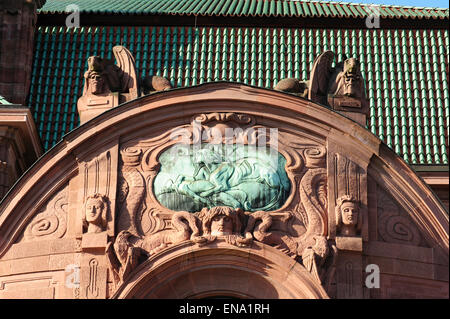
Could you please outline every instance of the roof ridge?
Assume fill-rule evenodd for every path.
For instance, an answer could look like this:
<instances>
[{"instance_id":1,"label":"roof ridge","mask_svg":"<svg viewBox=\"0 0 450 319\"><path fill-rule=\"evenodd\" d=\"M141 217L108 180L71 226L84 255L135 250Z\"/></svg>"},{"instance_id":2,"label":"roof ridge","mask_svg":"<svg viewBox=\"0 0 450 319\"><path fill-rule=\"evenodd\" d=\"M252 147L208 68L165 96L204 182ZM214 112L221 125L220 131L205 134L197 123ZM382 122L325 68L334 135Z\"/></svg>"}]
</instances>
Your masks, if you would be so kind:
<instances>
[{"instance_id":1,"label":"roof ridge","mask_svg":"<svg viewBox=\"0 0 450 319\"><path fill-rule=\"evenodd\" d=\"M348 11L349 7L369 8L373 7L386 8L397 8L406 10L396 10L393 14L386 12L381 12L381 17L396 18L430 18L435 19L444 18L449 12L449 8L427 7L403 6L388 4L370 4L340 1L296 0L247 0L253 5L249 6L238 5L242 0L221 1L211 0L160 0L156 1L140 0L123 0L119 1L103 0L78 0L76 4L82 12L95 13L138 14L173 14L177 15L192 14L218 16L305 16L301 9L306 7L308 12L306 16L317 17L333 17L335 16L324 11L323 8L333 7L342 8L347 11L338 15L338 17L360 17L360 14ZM45 5L38 11L41 13L61 13L65 12L68 5L73 5L74 0L47 0ZM438 16L431 16L420 12L424 10L428 11L441 12ZM276 3L278 5L255 5L253 4L264 2ZM192 5L200 1L202 1L202 6ZM130 5L131 2L136 5ZM249 10L243 10L244 7Z\"/></svg>"},{"instance_id":2,"label":"roof ridge","mask_svg":"<svg viewBox=\"0 0 450 319\"><path fill-rule=\"evenodd\" d=\"M374 3L370 4L354 2L341 1L317 0L255 0L258 1L275 1L296 2L310 2L319 3L324 4L322 3L339 4L359 5L362 6L371 6L392 7L407 8L424 9L447 10L449 10L449 8L436 7L432 7L410 6L401 5L387 4L376 4Z\"/></svg>"}]
</instances>

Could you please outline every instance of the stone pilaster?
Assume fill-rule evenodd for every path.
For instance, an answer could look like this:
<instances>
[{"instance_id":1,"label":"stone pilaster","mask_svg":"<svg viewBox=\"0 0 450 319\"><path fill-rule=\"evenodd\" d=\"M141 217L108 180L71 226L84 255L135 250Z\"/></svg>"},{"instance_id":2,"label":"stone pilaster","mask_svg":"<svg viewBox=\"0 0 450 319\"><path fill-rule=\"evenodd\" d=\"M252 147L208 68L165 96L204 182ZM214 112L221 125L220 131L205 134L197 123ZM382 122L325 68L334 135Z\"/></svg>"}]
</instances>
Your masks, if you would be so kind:
<instances>
[{"instance_id":1,"label":"stone pilaster","mask_svg":"<svg viewBox=\"0 0 450 319\"><path fill-rule=\"evenodd\" d=\"M0 199L4 196L15 182L42 153L42 149L34 122L29 109L18 106L8 105L8 107L0 107Z\"/></svg>"},{"instance_id":2,"label":"stone pilaster","mask_svg":"<svg viewBox=\"0 0 450 319\"><path fill-rule=\"evenodd\" d=\"M37 18L37 9L41 7L45 4L45 0L1 0L0 6L0 93L9 101L15 104L25 105L31 78L34 41L34 37Z\"/></svg>"}]
</instances>

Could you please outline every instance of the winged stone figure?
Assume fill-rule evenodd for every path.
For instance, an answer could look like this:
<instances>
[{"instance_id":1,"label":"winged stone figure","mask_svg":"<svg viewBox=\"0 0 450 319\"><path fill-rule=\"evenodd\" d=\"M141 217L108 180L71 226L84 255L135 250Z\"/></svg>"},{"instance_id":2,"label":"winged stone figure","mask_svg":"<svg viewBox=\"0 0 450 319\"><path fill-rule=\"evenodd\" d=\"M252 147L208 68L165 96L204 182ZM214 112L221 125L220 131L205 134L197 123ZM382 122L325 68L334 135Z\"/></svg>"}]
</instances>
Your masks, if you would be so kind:
<instances>
[{"instance_id":1,"label":"winged stone figure","mask_svg":"<svg viewBox=\"0 0 450 319\"><path fill-rule=\"evenodd\" d=\"M335 54L331 51L325 51L315 59L310 74L310 79L306 81L293 78L288 78L280 80L274 88L276 90L295 94L302 97L306 97L310 100L317 103L330 106L334 109L351 108L359 108L363 111L367 108L368 103L366 98L364 80L361 73L359 61L355 58L348 58L344 56L341 61L334 66Z\"/></svg>"},{"instance_id":2,"label":"winged stone figure","mask_svg":"<svg viewBox=\"0 0 450 319\"><path fill-rule=\"evenodd\" d=\"M364 79L361 73L359 61L355 58L347 58L345 55L342 60L333 67L332 64L335 58L335 54L331 51L326 51L315 59L311 72L310 85L308 91L308 99L321 104L330 106L336 109L343 107L349 107L365 109L367 106L367 101L365 91Z\"/></svg>"},{"instance_id":3,"label":"winged stone figure","mask_svg":"<svg viewBox=\"0 0 450 319\"><path fill-rule=\"evenodd\" d=\"M84 75L84 84L83 95L78 101L78 110L80 117L80 122L82 123L111 108L123 103L137 98L140 94L140 90L138 78L135 66L135 59L129 50L122 46L114 46L113 53L116 61L98 56L92 56L88 58L88 69Z\"/></svg>"}]
</instances>

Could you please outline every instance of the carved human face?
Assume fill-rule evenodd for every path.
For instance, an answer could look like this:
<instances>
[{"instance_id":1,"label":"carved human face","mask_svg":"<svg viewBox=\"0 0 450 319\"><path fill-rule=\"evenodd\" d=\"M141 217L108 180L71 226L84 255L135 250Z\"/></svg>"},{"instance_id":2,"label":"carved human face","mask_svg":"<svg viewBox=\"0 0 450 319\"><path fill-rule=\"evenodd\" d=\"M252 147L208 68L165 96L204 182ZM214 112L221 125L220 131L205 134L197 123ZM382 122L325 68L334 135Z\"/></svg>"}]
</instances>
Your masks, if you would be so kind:
<instances>
[{"instance_id":1,"label":"carved human face","mask_svg":"<svg viewBox=\"0 0 450 319\"><path fill-rule=\"evenodd\" d=\"M101 223L102 214L104 209L105 209L103 201L97 198L89 198L86 203L86 222L96 224Z\"/></svg>"},{"instance_id":2,"label":"carved human face","mask_svg":"<svg viewBox=\"0 0 450 319\"><path fill-rule=\"evenodd\" d=\"M353 226L357 224L358 223L359 209L356 203L352 202L344 202L341 207L342 223L345 225L349 225Z\"/></svg>"},{"instance_id":3,"label":"carved human face","mask_svg":"<svg viewBox=\"0 0 450 319\"><path fill-rule=\"evenodd\" d=\"M99 94L103 93L104 80L103 79L101 75L93 73L89 78L89 86L91 90L92 94Z\"/></svg>"},{"instance_id":4,"label":"carved human face","mask_svg":"<svg viewBox=\"0 0 450 319\"><path fill-rule=\"evenodd\" d=\"M344 95L350 96L354 96L358 93L359 83L360 85L359 67L359 63L356 59L352 58L348 59L344 62Z\"/></svg>"},{"instance_id":5,"label":"carved human face","mask_svg":"<svg viewBox=\"0 0 450 319\"><path fill-rule=\"evenodd\" d=\"M213 217L211 224L211 235L216 236L231 235L233 232L233 224L232 219L228 216L221 214Z\"/></svg>"}]
</instances>

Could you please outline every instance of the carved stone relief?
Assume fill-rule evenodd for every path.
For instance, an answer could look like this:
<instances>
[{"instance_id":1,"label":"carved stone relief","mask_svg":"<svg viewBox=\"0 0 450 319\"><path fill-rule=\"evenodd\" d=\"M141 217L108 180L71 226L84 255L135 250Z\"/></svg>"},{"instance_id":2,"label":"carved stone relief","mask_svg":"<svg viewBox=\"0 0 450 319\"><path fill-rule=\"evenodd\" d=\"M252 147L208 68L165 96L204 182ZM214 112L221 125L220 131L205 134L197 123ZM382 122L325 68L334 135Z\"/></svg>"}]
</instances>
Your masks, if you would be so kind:
<instances>
[{"instance_id":1,"label":"carved stone relief","mask_svg":"<svg viewBox=\"0 0 450 319\"><path fill-rule=\"evenodd\" d=\"M302 263L321 284L329 285L337 252L336 247L326 239L328 224L328 200L326 158L326 149L319 143L257 124L257 118L244 114L216 112L194 116L190 123L176 128L151 139L125 142L121 147L120 152L118 191L118 213L116 227L117 236L107 246L106 251L116 287L128 277L141 261L158 253L168 247L187 241L195 245L204 246L220 240L239 247L247 247L255 240L276 248Z\"/></svg>"},{"instance_id":2,"label":"carved stone relief","mask_svg":"<svg viewBox=\"0 0 450 319\"><path fill-rule=\"evenodd\" d=\"M87 197L85 202L82 219L83 219L84 228L85 232L90 233L98 233L106 230L108 219L108 214L109 208L108 199L104 196L98 193Z\"/></svg>"},{"instance_id":3,"label":"carved stone relief","mask_svg":"<svg viewBox=\"0 0 450 319\"><path fill-rule=\"evenodd\" d=\"M33 218L25 229L23 238L18 241L31 241L61 238L65 235L67 227L67 217L68 195L68 187L65 186L51 198L41 211Z\"/></svg>"},{"instance_id":4,"label":"carved stone relief","mask_svg":"<svg viewBox=\"0 0 450 319\"><path fill-rule=\"evenodd\" d=\"M387 194L384 190L379 187L377 189L377 196L378 234L379 239L386 242L418 246L427 246L418 229L407 215L407 213L401 209L392 197Z\"/></svg>"},{"instance_id":5,"label":"carved stone relief","mask_svg":"<svg viewBox=\"0 0 450 319\"><path fill-rule=\"evenodd\" d=\"M223 205L243 209L247 211L268 210L276 210L283 205L289 193L290 184L284 169L286 161L282 155L271 152L268 148L254 147L237 144L206 144L199 147L178 144L173 146L160 155L161 169L154 181L153 190L159 202L164 206L172 210L186 210L192 212L198 211L205 207L211 207Z\"/></svg>"},{"instance_id":6,"label":"carved stone relief","mask_svg":"<svg viewBox=\"0 0 450 319\"><path fill-rule=\"evenodd\" d=\"M78 101L77 106L81 123L85 122L108 109L115 107L122 103L135 99L139 96L139 83L135 67L135 60L130 51L122 46L114 46L113 51L117 65L114 61L98 56L92 56L88 58L88 69L84 75L84 85L83 94Z\"/></svg>"},{"instance_id":7,"label":"carved stone relief","mask_svg":"<svg viewBox=\"0 0 450 319\"><path fill-rule=\"evenodd\" d=\"M334 234L339 237L364 237L362 229L364 224L367 208L367 183L366 170L342 154L340 149L338 153L330 154L330 166L328 170L332 178L328 181L331 188L330 208L334 211L328 215L330 228L330 234Z\"/></svg>"},{"instance_id":8,"label":"carved stone relief","mask_svg":"<svg viewBox=\"0 0 450 319\"><path fill-rule=\"evenodd\" d=\"M105 151L101 151L97 156L89 157L85 160L80 162L79 166L80 176L80 184L78 196L80 205L78 213L80 217L80 224L77 231L77 236L80 237L84 233L99 233L107 230L109 236L114 236L114 226L117 180L117 145Z\"/></svg>"},{"instance_id":9,"label":"carved stone relief","mask_svg":"<svg viewBox=\"0 0 450 319\"><path fill-rule=\"evenodd\" d=\"M336 218L336 224L338 232L341 236L357 236L361 230L362 224L362 215L359 206L359 202L353 197L349 195L343 195L337 199L337 204L335 208Z\"/></svg>"},{"instance_id":10,"label":"carved stone relief","mask_svg":"<svg viewBox=\"0 0 450 319\"><path fill-rule=\"evenodd\" d=\"M364 80L361 73L360 66L360 62L355 58L349 58L345 57L334 65L335 53L331 51L325 51L316 58L310 73L311 75L308 80L303 80L292 78L283 79L277 83L274 89L295 94L321 104L328 105L334 109L346 111L354 111L364 113L368 113L368 102L366 97Z\"/></svg>"}]
</instances>

